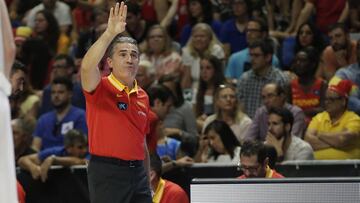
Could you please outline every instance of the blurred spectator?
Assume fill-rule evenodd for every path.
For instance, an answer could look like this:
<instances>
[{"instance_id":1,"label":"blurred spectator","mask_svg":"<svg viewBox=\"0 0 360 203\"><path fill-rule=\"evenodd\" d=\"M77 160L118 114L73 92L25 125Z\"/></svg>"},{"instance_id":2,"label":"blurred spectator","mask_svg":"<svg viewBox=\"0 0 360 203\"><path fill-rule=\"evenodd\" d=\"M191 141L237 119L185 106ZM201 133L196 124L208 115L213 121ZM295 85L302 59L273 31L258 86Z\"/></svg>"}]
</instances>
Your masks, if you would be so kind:
<instances>
[{"instance_id":1,"label":"blurred spectator","mask_svg":"<svg viewBox=\"0 0 360 203\"><path fill-rule=\"evenodd\" d=\"M290 92L292 104L297 106L301 108L304 112L306 117L306 123L309 124L313 116L320 112L324 111L324 103L327 86L326 82L320 78L315 77L315 74L318 67L319 61L319 54L315 48L310 46L303 49L298 52L297 53L292 66L292 70L297 76L297 78L292 80L291 83L291 94Z\"/></svg>"},{"instance_id":2,"label":"blurred spectator","mask_svg":"<svg viewBox=\"0 0 360 203\"><path fill-rule=\"evenodd\" d=\"M193 88L197 88L200 77L200 59L203 57L207 57L211 55L216 57L220 60L224 60L225 54L221 44L215 35L210 26L204 23L198 23L193 27L190 39L186 45L182 50L182 59L186 70L183 72L187 72L191 74L191 83Z\"/></svg>"},{"instance_id":3,"label":"blurred spectator","mask_svg":"<svg viewBox=\"0 0 360 203\"><path fill-rule=\"evenodd\" d=\"M155 69L153 65L150 61L146 60L140 60L139 65L139 67L136 76L136 80L139 86L146 91L148 89L155 83Z\"/></svg>"},{"instance_id":4,"label":"blurred spectator","mask_svg":"<svg viewBox=\"0 0 360 203\"><path fill-rule=\"evenodd\" d=\"M328 81L333 77L336 71L341 68L357 62L356 55L356 42L351 40L348 29L345 24L340 23L332 25L329 30L330 45L325 48L322 55L322 63L319 68L318 75Z\"/></svg>"},{"instance_id":5,"label":"blurred spectator","mask_svg":"<svg viewBox=\"0 0 360 203\"><path fill-rule=\"evenodd\" d=\"M144 0L140 1L136 1L141 5L141 10L142 18L146 21L151 22L152 24L160 22L166 15L167 12L169 8L169 4L167 0Z\"/></svg>"},{"instance_id":6,"label":"blurred spectator","mask_svg":"<svg viewBox=\"0 0 360 203\"><path fill-rule=\"evenodd\" d=\"M40 103L40 98L32 88L30 84L29 85L28 73L23 64L16 60L13 65L12 69L10 73L10 80L12 87L12 93L9 98L11 109L11 115L13 119L21 116L32 117L36 119Z\"/></svg>"},{"instance_id":7,"label":"blurred spectator","mask_svg":"<svg viewBox=\"0 0 360 203\"><path fill-rule=\"evenodd\" d=\"M177 52L173 50L172 41L167 32L164 28L159 25L154 25L149 29L146 40L146 48L140 56L140 60L146 60L150 61L155 69L156 76L157 81L161 76L172 73L181 75L181 56Z\"/></svg>"},{"instance_id":8,"label":"blurred spectator","mask_svg":"<svg viewBox=\"0 0 360 203\"><path fill-rule=\"evenodd\" d=\"M219 21L224 22L228 20L232 17L233 17L233 11L231 1L233 0L210 0L213 6L213 15L214 19Z\"/></svg>"},{"instance_id":9,"label":"blurred spectator","mask_svg":"<svg viewBox=\"0 0 360 203\"><path fill-rule=\"evenodd\" d=\"M223 23L221 32L220 33L220 39L224 45L224 49L227 57L231 54L235 52L241 51L247 47L246 34L246 28L248 21L249 17L248 6L245 0L233 0L232 3L233 17Z\"/></svg>"},{"instance_id":10,"label":"blurred spectator","mask_svg":"<svg viewBox=\"0 0 360 203\"><path fill-rule=\"evenodd\" d=\"M240 168L244 174L239 177L240 179L251 178L283 178L283 176L274 170L269 167L269 159L267 151L267 149L263 143L259 141L246 141L242 146L240 154Z\"/></svg>"},{"instance_id":11,"label":"blurred spectator","mask_svg":"<svg viewBox=\"0 0 360 203\"><path fill-rule=\"evenodd\" d=\"M216 90L214 100L215 113L206 118L204 122L203 128L203 132L212 121L217 120L221 120L225 122L229 125L236 137L239 142L243 142L245 135L248 130L250 126L252 121L246 114L242 112L240 107L236 96L236 92L235 88L229 85L220 85Z\"/></svg>"},{"instance_id":12,"label":"blurred spectator","mask_svg":"<svg viewBox=\"0 0 360 203\"><path fill-rule=\"evenodd\" d=\"M214 97L216 89L221 85L225 83L225 78L223 72L223 64L219 59L214 56L206 56L201 59L200 64L200 80L198 88L193 92L196 92L193 98L193 102L195 99L194 109L195 107L195 113L197 120L198 129L202 130L203 123L207 117L215 112L214 107Z\"/></svg>"},{"instance_id":13,"label":"blurred spectator","mask_svg":"<svg viewBox=\"0 0 360 203\"><path fill-rule=\"evenodd\" d=\"M150 131L148 135L147 134L146 139L148 146L149 152L151 153L156 151L157 142L158 138L158 127L160 124L164 119L169 112L169 111L172 106L173 102L172 98L173 96L171 91L166 87L162 85L155 85L146 90L149 97L149 101L151 109L149 112L149 119Z\"/></svg>"},{"instance_id":14,"label":"blurred spectator","mask_svg":"<svg viewBox=\"0 0 360 203\"><path fill-rule=\"evenodd\" d=\"M265 143L274 146L277 152L277 159L279 162L291 160L310 160L314 159L313 150L309 144L297 136L291 134L291 130L294 120L292 113L286 108L273 108L269 110L268 117L268 130Z\"/></svg>"},{"instance_id":15,"label":"blurred spectator","mask_svg":"<svg viewBox=\"0 0 360 203\"><path fill-rule=\"evenodd\" d=\"M352 159L360 159L360 117L353 112L347 110L347 105L350 92L353 84L348 80L341 80L339 83L330 85L326 93L325 104L325 111L316 115L312 120L308 127L305 138L305 140L309 142L314 150L315 159L321 160L322 159L333 159L337 160Z\"/></svg>"},{"instance_id":16,"label":"blurred spectator","mask_svg":"<svg viewBox=\"0 0 360 203\"><path fill-rule=\"evenodd\" d=\"M197 133L197 129L195 116L193 112L192 106L190 102L184 101L183 94L180 84L179 78L174 75L166 75L159 79L159 83L165 86L170 89L173 95L173 102L174 106L164 120L164 125L165 127L164 132L165 136L179 139L182 142L181 149L185 154L191 157L194 156L197 143L198 139Z\"/></svg>"},{"instance_id":17,"label":"blurred spectator","mask_svg":"<svg viewBox=\"0 0 360 203\"><path fill-rule=\"evenodd\" d=\"M360 6L358 2L359 1L353 0L349 0L349 12L350 24L351 32L355 32L356 33L360 32Z\"/></svg>"},{"instance_id":18,"label":"blurred spectator","mask_svg":"<svg viewBox=\"0 0 360 203\"><path fill-rule=\"evenodd\" d=\"M302 138L306 129L305 116L304 112L298 107L290 104L286 102L286 94L285 89L281 86L275 83L267 83L262 89L261 95L263 103L263 105L257 109L252 124L246 134L245 139L250 140L258 140L263 141L266 139L266 135L268 131L268 123L269 117L268 112L273 108L285 108L292 112L294 119L291 130L291 134L300 138Z\"/></svg>"},{"instance_id":19,"label":"blurred spectator","mask_svg":"<svg viewBox=\"0 0 360 203\"><path fill-rule=\"evenodd\" d=\"M61 32L64 34L68 33L69 30L70 32L70 27L72 24L72 19L70 7L65 3L61 1L57 0L42 0L42 3L38 5L31 9L26 17L27 26L34 28L36 23L36 13L44 9L53 14L56 19L57 22L60 27Z\"/></svg>"},{"instance_id":20,"label":"blurred spectator","mask_svg":"<svg viewBox=\"0 0 360 203\"><path fill-rule=\"evenodd\" d=\"M198 23L204 23L208 24L218 37L220 36L221 26L222 26L220 21L213 20L212 5L210 1L208 0L188 0L189 22L183 28L181 32L180 41L181 46L185 46L187 43L191 35L193 26L197 24Z\"/></svg>"},{"instance_id":21,"label":"blurred spectator","mask_svg":"<svg viewBox=\"0 0 360 203\"><path fill-rule=\"evenodd\" d=\"M239 79L242 74L247 71L251 69L251 58L249 54L249 50L250 49L246 48L244 50L233 53L229 58L225 72L225 76L228 78L234 79L235 80ZM268 35L268 30L267 25L263 22L259 20L249 20L249 21L246 27L246 36L247 44L249 45L257 40L261 39L265 39ZM272 57L271 62L274 67L280 67L279 65L279 61L275 54L273 54ZM267 43L273 43L271 40ZM271 52L274 53L274 51Z\"/></svg>"},{"instance_id":22,"label":"blurred spectator","mask_svg":"<svg viewBox=\"0 0 360 203\"><path fill-rule=\"evenodd\" d=\"M52 81L51 90L51 100L54 110L44 114L39 118L33 135L34 136L32 146L35 150L40 151L44 150L51 147L62 146L64 141L64 136L69 130L74 129L78 129L87 134L87 129L85 117L85 111L79 108L75 107L71 105L71 101L73 85L70 79L65 77L59 77L61 78L56 78Z\"/></svg>"},{"instance_id":23,"label":"blurred spectator","mask_svg":"<svg viewBox=\"0 0 360 203\"><path fill-rule=\"evenodd\" d=\"M25 41L30 37L32 33L32 29L28 27L24 26L19 26L21 27L16 28L15 36L14 41L15 39L16 51L16 58L17 60L21 60L23 56L21 55L23 54L27 54L22 51L24 49L22 48Z\"/></svg>"},{"instance_id":24,"label":"blurred spectator","mask_svg":"<svg viewBox=\"0 0 360 203\"><path fill-rule=\"evenodd\" d=\"M23 18L27 13L30 10L42 2L41 0L12 0L10 5L9 6L9 12L11 20L14 20L19 22L20 23Z\"/></svg>"},{"instance_id":25,"label":"blurred spectator","mask_svg":"<svg viewBox=\"0 0 360 203\"><path fill-rule=\"evenodd\" d=\"M200 139L199 144L199 148L195 159L197 162L212 163L218 163L237 164L239 160L238 157L241 148L240 143L235 135L231 129L225 121L215 120L205 127L204 134Z\"/></svg>"},{"instance_id":26,"label":"blurred spectator","mask_svg":"<svg viewBox=\"0 0 360 203\"><path fill-rule=\"evenodd\" d=\"M344 23L348 17L349 11L349 5L347 0L334 0L330 3L326 0L306 0L305 4L298 17L294 33L299 29L300 25L309 20L312 13L315 12L315 21L316 26L321 32L325 34L329 31L328 26L333 24L337 22L340 23Z\"/></svg>"},{"instance_id":27,"label":"blurred spectator","mask_svg":"<svg viewBox=\"0 0 360 203\"><path fill-rule=\"evenodd\" d=\"M52 66L51 79L52 80L55 78L61 77L65 77L71 79L74 77L75 65L73 60L70 56L62 54L55 56ZM85 110L85 99L82 90L80 82L79 82L74 79L73 80L73 87L72 91L71 104L77 107ZM54 109L51 99L51 84L49 84L44 87L42 94L41 107L40 105L39 116L40 116Z\"/></svg>"},{"instance_id":28,"label":"blurred spectator","mask_svg":"<svg viewBox=\"0 0 360 203\"><path fill-rule=\"evenodd\" d=\"M142 19L141 13L141 9L138 3L130 2L126 2L127 8L127 12L126 27L126 31L132 38L136 39L137 43L142 47L144 46L142 45L146 38L147 32L148 34L149 29L153 23L149 21Z\"/></svg>"},{"instance_id":29,"label":"blurred spectator","mask_svg":"<svg viewBox=\"0 0 360 203\"><path fill-rule=\"evenodd\" d=\"M237 86L238 94L240 101L244 104L245 112L251 117L249 118L254 118L256 109L261 106L261 92L264 85L271 82L275 82L284 88L288 87L289 83L288 77L280 70L272 66L271 63L273 55L273 50L272 43L270 39L263 40L259 40L254 42L249 45L249 53L251 60L251 70L244 73L240 76Z\"/></svg>"},{"instance_id":30,"label":"blurred spectator","mask_svg":"<svg viewBox=\"0 0 360 203\"><path fill-rule=\"evenodd\" d=\"M150 156L150 181L154 194L153 198L153 202L158 203L187 203L189 202L189 198L186 193L181 187L174 183L170 181L161 178L162 172L162 163L158 155L156 153L151 155Z\"/></svg>"},{"instance_id":31,"label":"blurred spectator","mask_svg":"<svg viewBox=\"0 0 360 203\"><path fill-rule=\"evenodd\" d=\"M340 82L338 81L343 79L352 81L358 88L357 89L353 94L349 95L348 108L351 111L353 111L359 115L360 115L360 89L359 91L360 85L360 68L359 64L360 60L360 38L357 42L357 49L356 54L357 52L357 58L358 62L350 65L347 67L339 69L335 74L335 75L330 81L330 85L333 84Z\"/></svg>"},{"instance_id":32,"label":"blurred spectator","mask_svg":"<svg viewBox=\"0 0 360 203\"><path fill-rule=\"evenodd\" d=\"M284 39L282 43L281 52L281 60L283 68L284 69L288 69L291 65L295 57L295 54L302 49L310 46L314 47L317 51L317 52L321 53L325 47L325 44L321 34L315 26L315 25L309 22L305 22L307 23L302 24L299 29L295 37L291 36Z\"/></svg>"},{"instance_id":33,"label":"blurred spectator","mask_svg":"<svg viewBox=\"0 0 360 203\"><path fill-rule=\"evenodd\" d=\"M60 165L68 167L74 165L85 165L87 161L86 162L87 148L87 140L84 134L76 130L70 130L65 134L64 139L64 145L56 147L49 148L41 152L25 156L20 158L18 162L21 168L30 172L32 176L32 178L36 180L40 178L42 182L46 182L48 175L48 171L52 165Z\"/></svg>"},{"instance_id":34,"label":"blurred spectator","mask_svg":"<svg viewBox=\"0 0 360 203\"><path fill-rule=\"evenodd\" d=\"M12 130L14 142L15 158L15 162L17 166L17 161L23 156L24 156L35 153L37 152L31 148L32 134L35 126L36 120L33 118L18 118L12 120L11 123Z\"/></svg>"}]
</instances>

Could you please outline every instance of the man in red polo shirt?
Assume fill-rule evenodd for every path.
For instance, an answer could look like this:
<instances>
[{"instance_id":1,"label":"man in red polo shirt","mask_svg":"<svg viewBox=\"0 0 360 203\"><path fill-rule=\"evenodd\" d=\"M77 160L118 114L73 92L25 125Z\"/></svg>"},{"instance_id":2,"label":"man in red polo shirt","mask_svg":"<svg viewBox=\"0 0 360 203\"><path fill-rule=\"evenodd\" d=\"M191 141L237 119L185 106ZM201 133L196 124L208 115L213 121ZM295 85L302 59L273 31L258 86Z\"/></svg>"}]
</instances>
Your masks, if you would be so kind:
<instances>
[{"instance_id":1,"label":"man in red polo shirt","mask_svg":"<svg viewBox=\"0 0 360 203\"><path fill-rule=\"evenodd\" d=\"M241 147L240 156L240 168L244 174L239 177L240 179L251 178L283 178L283 176L275 171L276 170L271 169L268 164L269 162L269 158L267 150L265 146L262 142L258 141L245 141Z\"/></svg>"},{"instance_id":2,"label":"man in red polo shirt","mask_svg":"<svg viewBox=\"0 0 360 203\"><path fill-rule=\"evenodd\" d=\"M149 100L147 94L137 84L135 77L138 69L139 59L139 52L136 40L118 35L125 31L127 8L123 2L110 9L107 29L90 48L83 58L81 72L82 85L86 100L86 111L89 134L89 149L91 156L88 168L88 178L90 197L91 202L151 202L151 194L149 176L149 158L145 140L145 136L149 130ZM108 77L101 77L100 72L97 66L105 54L107 54L107 62L112 71Z\"/></svg>"}]
</instances>

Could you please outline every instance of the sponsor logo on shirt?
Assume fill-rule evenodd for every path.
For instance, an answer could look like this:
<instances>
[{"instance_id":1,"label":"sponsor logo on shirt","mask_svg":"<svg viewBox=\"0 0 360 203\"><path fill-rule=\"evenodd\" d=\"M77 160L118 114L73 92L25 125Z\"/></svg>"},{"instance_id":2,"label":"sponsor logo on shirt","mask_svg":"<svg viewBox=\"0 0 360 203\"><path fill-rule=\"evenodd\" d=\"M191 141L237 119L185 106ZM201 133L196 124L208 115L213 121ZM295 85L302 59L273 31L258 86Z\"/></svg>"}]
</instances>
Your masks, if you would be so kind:
<instances>
[{"instance_id":1,"label":"sponsor logo on shirt","mask_svg":"<svg viewBox=\"0 0 360 203\"><path fill-rule=\"evenodd\" d=\"M123 111L127 110L128 106L128 104L124 102L118 102L118 104L117 105L119 109Z\"/></svg>"}]
</instances>

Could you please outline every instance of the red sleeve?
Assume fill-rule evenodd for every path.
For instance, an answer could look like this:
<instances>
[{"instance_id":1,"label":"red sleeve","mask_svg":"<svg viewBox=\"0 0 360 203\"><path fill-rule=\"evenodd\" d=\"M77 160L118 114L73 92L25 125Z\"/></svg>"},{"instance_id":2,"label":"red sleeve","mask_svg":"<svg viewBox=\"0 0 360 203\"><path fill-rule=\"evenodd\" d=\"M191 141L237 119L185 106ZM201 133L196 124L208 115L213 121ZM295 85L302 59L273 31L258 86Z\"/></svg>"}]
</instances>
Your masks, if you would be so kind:
<instances>
[{"instance_id":1,"label":"red sleeve","mask_svg":"<svg viewBox=\"0 0 360 203\"><path fill-rule=\"evenodd\" d=\"M17 184L17 190L19 203L25 203L25 192L22 186L18 181Z\"/></svg>"}]
</instances>

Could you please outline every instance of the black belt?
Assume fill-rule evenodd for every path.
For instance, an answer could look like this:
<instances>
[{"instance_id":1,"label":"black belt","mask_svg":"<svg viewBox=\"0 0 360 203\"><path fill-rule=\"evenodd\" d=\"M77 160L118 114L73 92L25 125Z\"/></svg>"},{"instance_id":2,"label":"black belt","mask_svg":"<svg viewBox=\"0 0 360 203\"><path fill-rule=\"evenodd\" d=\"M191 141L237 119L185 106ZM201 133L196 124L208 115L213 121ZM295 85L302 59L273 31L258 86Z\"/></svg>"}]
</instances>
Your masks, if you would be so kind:
<instances>
[{"instance_id":1,"label":"black belt","mask_svg":"<svg viewBox=\"0 0 360 203\"><path fill-rule=\"evenodd\" d=\"M91 156L90 160L98 162L108 163L122 166L126 166L132 168L143 166L143 161L141 160L124 160L116 158L108 157L99 156L95 155L91 155Z\"/></svg>"}]
</instances>

